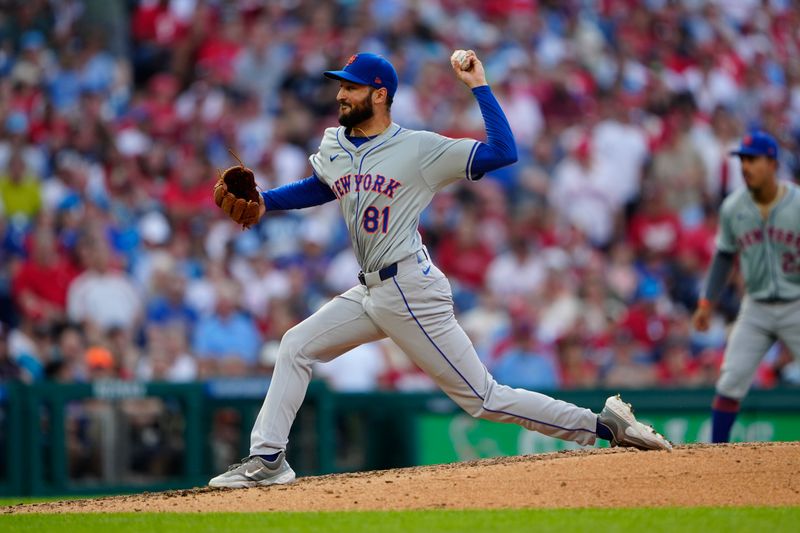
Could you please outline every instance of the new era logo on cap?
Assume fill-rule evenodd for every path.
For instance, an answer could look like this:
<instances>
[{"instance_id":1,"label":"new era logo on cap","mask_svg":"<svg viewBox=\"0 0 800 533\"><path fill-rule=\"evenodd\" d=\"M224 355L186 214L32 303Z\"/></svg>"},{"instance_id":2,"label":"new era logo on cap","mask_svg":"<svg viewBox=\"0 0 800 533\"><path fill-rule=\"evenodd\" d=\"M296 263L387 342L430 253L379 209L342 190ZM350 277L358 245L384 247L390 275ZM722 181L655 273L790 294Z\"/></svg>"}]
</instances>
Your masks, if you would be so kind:
<instances>
[{"instance_id":1,"label":"new era logo on cap","mask_svg":"<svg viewBox=\"0 0 800 533\"><path fill-rule=\"evenodd\" d=\"M360 53L351 56L342 70L334 71L325 71L324 75L328 78L347 81L376 88L386 88L389 96L393 97L396 91L398 83L397 73L391 63L381 56L370 53Z\"/></svg>"},{"instance_id":2,"label":"new era logo on cap","mask_svg":"<svg viewBox=\"0 0 800 533\"><path fill-rule=\"evenodd\" d=\"M759 130L750 133L744 136L741 142L739 149L729 152L733 155L742 156L751 156L753 157L764 156L775 159L777 158L778 150L778 144L774 137L767 133Z\"/></svg>"}]
</instances>

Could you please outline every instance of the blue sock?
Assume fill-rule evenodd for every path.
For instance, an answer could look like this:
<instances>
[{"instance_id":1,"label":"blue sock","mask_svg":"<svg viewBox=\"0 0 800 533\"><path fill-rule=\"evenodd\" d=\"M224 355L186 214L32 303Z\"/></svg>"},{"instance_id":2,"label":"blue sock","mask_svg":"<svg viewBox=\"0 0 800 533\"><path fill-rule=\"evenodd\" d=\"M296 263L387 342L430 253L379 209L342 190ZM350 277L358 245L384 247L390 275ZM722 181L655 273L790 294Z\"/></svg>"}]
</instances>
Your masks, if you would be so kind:
<instances>
[{"instance_id":1,"label":"blue sock","mask_svg":"<svg viewBox=\"0 0 800 533\"><path fill-rule=\"evenodd\" d=\"M279 456L281 452L277 452L279 453L260 455L256 455L265 461L270 462L274 462Z\"/></svg>"},{"instance_id":2,"label":"blue sock","mask_svg":"<svg viewBox=\"0 0 800 533\"><path fill-rule=\"evenodd\" d=\"M729 442L732 425L735 421L737 413L733 412L728 412L716 410L712 410L712 443L725 443Z\"/></svg>"},{"instance_id":3,"label":"blue sock","mask_svg":"<svg viewBox=\"0 0 800 533\"><path fill-rule=\"evenodd\" d=\"M712 407L712 434L711 439L713 443L724 443L729 442L731 430L739 411L740 401L719 395L717 395L714 400Z\"/></svg>"},{"instance_id":4,"label":"blue sock","mask_svg":"<svg viewBox=\"0 0 800 533\"><path fill-rule=\"evenodd\" d=\"M596 433L598 437L605 440L612 441L614 437L610 429L599 421L599 416L596 425Z\"/></svg>"}]
</instances>

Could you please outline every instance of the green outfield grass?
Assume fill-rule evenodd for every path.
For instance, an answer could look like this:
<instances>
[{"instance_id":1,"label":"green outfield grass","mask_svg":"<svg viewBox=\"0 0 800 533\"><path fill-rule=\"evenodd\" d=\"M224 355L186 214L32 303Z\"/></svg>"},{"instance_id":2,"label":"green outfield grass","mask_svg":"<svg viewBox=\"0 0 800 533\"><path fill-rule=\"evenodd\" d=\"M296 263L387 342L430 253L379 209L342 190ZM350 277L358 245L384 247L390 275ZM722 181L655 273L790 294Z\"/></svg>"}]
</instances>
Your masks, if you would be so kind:
<instances>
[{"instance_id":1,"label":"green outfield grass","mask_svg":"<svg viewBox=\"0 0 800 533\"><path fill-rule=\"evenodd\" d=\"M625 532L710 532L795 531L800 519L800 507L777 508L664 508L549 510L453 511L293 513L219 513L197 514L164 513L160 514L137 513L45 515L0 515L0 529L4 532L43 531L98 532L111 530L115 533L140 532L190 533L238 531L303 532L338 531L351 533L368 532L514 532L518 531L555 532L582 531Z\"/></svg>"},{"instance_id":2,"label":"green outfield grass","mask_svg":"<svg viewBox=\"0 0 800 533\"><path fill-rule=\"evenodd\" d=\"M95 498L99 496L52 496L50 497L4 497L0 498L0 508L20 504L36 503L67 500L72 500L88 498Z\"/></svg>"}]
</instances>

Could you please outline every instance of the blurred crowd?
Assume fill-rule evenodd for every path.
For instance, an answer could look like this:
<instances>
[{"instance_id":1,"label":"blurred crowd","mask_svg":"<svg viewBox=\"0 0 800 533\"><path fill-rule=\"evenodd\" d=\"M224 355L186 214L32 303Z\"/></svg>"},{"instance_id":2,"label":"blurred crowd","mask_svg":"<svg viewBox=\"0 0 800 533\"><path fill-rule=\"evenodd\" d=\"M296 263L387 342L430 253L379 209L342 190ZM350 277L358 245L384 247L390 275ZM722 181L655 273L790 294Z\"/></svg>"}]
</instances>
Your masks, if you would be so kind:
<instances>
[{"instance_id":1,"label":"blurred crowd","mask_svg":"<svg viewBox=\"0 0 800 533\"><path fill-rule=\"evenodd\" d=\"M710 332L693 332L689 319L713 251L719 204L726 194L743 184L738 161L727 153L750 127L764 128L781 141L780 174L787 181L800 177L800 12L790 0L375 0L119 0L0 0L0 380L82 382L104 378L182 382L213 377L270 374L280 336L333 296L356 284L358 270L336 202L301 211L268 213L256 227L243 232L215 208L211 193L218 171L234 164L229 147L254 169L264 191L312 174L306 157L317 150L323 129L336 124L335 85L320 72L339 67L357 50L381 53L395 64L401 83L392 108L394 120L404 127L433 130L449 136L484 138L483 121L471 94L454 76L447 60L453 48L475 49L514 132L521 160L474 183L460 183L439 194L421 218L421 231L430 253L452 282L458 318L498 382L535 389L708 386L715 380L728 331L743 292L738 279L727 289ZM339 390L426 389L434 386L390 341L366 345L318 370ZM755 380L762 388L798 378L791 356L778 344L769 354Z\"/></svg>"}]
</instances>

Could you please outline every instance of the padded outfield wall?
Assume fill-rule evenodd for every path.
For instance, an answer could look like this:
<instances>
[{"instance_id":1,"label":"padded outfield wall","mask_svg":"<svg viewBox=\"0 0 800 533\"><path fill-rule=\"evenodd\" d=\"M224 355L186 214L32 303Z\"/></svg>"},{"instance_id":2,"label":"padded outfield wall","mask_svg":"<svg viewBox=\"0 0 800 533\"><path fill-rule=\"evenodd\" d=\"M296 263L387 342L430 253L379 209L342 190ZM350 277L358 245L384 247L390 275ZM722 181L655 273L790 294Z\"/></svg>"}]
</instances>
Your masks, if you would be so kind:
<instances>
[{"instance_id":1,"label":"padded outfield wall","mask_svg":"<svg viewBox=\"0 0 800 533\"><path fill-rule=\"evenodd\" d=\"M249 379L186 384L107 382L74 385L40 384L29 386L17 384L0 385L0 496L35 495L102 494L164 490L200 486L229 463L247 455L249 432L269 384L267 380ZM462 461L484 457L538 453L578 448L574 445L508 425L475 420L463 413L441 393L403 393L335 394L321 382L313 382L292 431L288 456L300 476ZM710 405L713 390L671 390L625 391L622 398L634 404L638 418L651 423L675 443L708 442ZM733 432L733 441L800 441L800 389L794 388L750 392ZM599 411L610 390L551 392L558 398Z\"/></svg>"}]
</instances>

